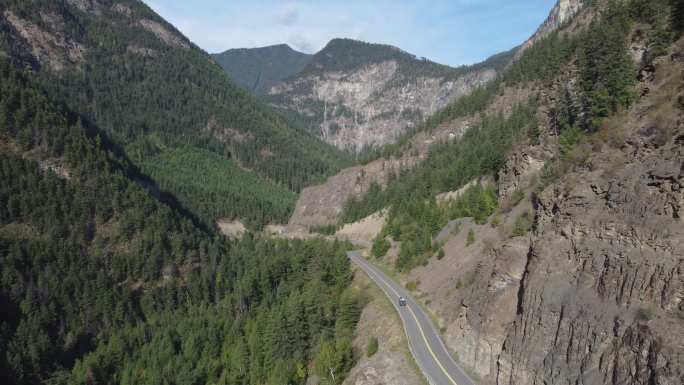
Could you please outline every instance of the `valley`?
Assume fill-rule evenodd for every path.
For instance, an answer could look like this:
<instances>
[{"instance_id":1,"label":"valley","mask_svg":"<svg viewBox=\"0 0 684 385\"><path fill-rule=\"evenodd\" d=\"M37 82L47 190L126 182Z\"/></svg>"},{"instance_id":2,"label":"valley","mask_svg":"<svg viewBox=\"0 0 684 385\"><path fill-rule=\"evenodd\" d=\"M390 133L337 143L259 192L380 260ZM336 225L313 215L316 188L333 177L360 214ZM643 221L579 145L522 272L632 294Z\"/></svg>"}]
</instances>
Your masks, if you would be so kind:
<instances>
[{"instance_id":1,"label":"valley","mask_svg":"<svg viewBox=\"0 0 684 385\"><path fill-rule=\"evenodd\" d=\"M421 58L393 46L340 37L328 39L317 52L301 53L289 43L209 54L146 3L136 0L5 1L0 4L0 382L10 384L85 384L516 385L539 384L672 385L684 383L684 235L684 2L677 0L558 0L527 40L477 64L452 67ZM301 27L304 14L288 12L273 23L273 29Z\"/></svg>"}]
</instances>

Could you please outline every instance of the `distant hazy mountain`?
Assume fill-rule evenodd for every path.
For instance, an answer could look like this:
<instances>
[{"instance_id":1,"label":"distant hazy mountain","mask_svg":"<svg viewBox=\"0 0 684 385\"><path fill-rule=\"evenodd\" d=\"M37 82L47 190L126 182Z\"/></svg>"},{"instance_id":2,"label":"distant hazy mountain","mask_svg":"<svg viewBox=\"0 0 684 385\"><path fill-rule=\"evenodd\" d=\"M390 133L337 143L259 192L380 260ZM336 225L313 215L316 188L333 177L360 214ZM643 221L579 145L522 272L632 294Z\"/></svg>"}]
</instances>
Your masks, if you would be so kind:
<instances>
[{"instance_id":1,"label":"distant hazy mountain","mask_svg":"<svg viewBox=\"0 0 684 385\"><path fill-rule=\"evenodd\" d=\"M266 47L248 49L250 48L231 49L221 53L212 55L216 62L220 64L229 76L243 88L256 95L264 94L276 83L298 73L310 62L312 55L299 52L294 50L286 44L280 44Z\"/></svg>"}]
</instances>

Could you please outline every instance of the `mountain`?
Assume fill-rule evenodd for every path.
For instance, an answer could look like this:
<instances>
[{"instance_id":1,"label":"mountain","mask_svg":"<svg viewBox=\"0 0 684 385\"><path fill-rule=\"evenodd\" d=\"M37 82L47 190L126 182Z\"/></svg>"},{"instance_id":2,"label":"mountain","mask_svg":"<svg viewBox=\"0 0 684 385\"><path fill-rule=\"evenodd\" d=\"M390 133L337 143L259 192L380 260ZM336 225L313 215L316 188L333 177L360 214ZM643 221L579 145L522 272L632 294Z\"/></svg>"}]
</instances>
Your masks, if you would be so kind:
<instances>
[{"instance_id":1,"label":"mountain","mask_svg":"<svg viewBox=\"0 0 684 385\"><path fill-rule=\"evenodd\" d=\"M319 52L314 55L304 69L297 74L273 86L262 99L295 122L336 147L356 152L390 143L435 112L494 77L512 55L499 55L486 62L472 66L453 68L416 57L393 46L367 43L349 39L333 39Z\"/></svg>"},{"instance_id":2,"label":"mountain","mask_svg":"<svg viewBox=\"0 0 684 385\"><path fill-rule=\"evenodd\" d=\"M262 95L278 82L294 75L301 71L311 60L312 55L299 52L294 50L286 44L281 44L265 47L248 49L244 48L228 50L222 53L212 54L213 59L223 68L230 78L247 91L255 95Z\"/></svg>"},{"instance_id":3,"label":"mountain","mask_svg":"<svg viewBox=\"0 0 684 385\"><path fill-rule=\"evenodd\" d=\"M265 177L267 168L250 171L226 157L222 143L186 124L200 118L204 107L216 115L215 122L230 122L234 133L257 135L256 124L269 135L283 134L314 148L334 150L288 127L276 116L230 84L216 65L138 1L73 1L2 2L0 72L0 356L0 382L4 384L155 384L172 383L263 384L306 383L308 378L343 377L355 361L351 341L362 303L350 286L352 275L343 244L323 241L283 241L250 234L239 240L230 240L198 222L195 204L207 204L226 197L173 194L154 188L168 183L179 188L204 188L210 192L257 199L251 210L257 218L265 213L259 206L269 202L260 195L266 183L281 200L277 187ZM304 167L308 154L304 148L289 159L283 145L273 141L273 156L282 156L285 167ZM218 89L200 89L202 75L217 83ZM232 203L225 210L245 210L248 204ZM150 147L135 147L141 136ZM197 97L208 106L191 103ZM243 143L257 142L243 136ZM196 108L200 115L189 115Z\"/></svg>"},{"instance_id":4,"label":"mountain","mask_svg":"<svg viewBox=\"0 0 684 385\"><path fill-rule=\"evenodd\" d=\"M520 57L523 51L539 40L547 36L555 31L566 23L570 22L579 12L584 7L587 2L586 0L559 0L551 10L547 18L532 36L525 42L521 45L520 50L516 53L516 57Z\"/></svg>"},{"instance_id":5,"label":"mountain","mask_svg":"<svg viewBox=\"0 0 684 385\"><path fill-rule=\"evenodd\" d=\"M305 132L291 126L282 118L232 83L210 57L140 1L69 0L65 1L35 3L17 2L3 3L0 24L0 48L15 66L34 70L37 80L53 99L65 105L102 129L143 173L155 177L156 187L176 197L183 206L198 214L204 223L211 224L218 218L239 218L257 227L266 223L284 221L291 211L295 193L311 182L332 173L348 160L345 155ZM197 170L192 163L201 163L214 170Z\"/></svg>"},{"instance_id":6,"label":"mountain","mask_svg":"<svg viewBox=\"0 0 684 385\"><path fill-rule=\"evenodd\" d=\"M345 237L366 248L367 260L392 270L434 316L448 347L481 384L678 384L684 380L684 296L682 204L684 200L684 46L680 1L598 1L586 2L558 23L558 11L571 2L560 1L545 24L543 36L533 40L494 80L434 114L407 139L384 149L382 157L344 170L321 185L310 187L302 194L290 224ZM365 369L348 383L370 384L388 375L383 364L368 357L358 364Z\"/></svg>"}]
</instances>

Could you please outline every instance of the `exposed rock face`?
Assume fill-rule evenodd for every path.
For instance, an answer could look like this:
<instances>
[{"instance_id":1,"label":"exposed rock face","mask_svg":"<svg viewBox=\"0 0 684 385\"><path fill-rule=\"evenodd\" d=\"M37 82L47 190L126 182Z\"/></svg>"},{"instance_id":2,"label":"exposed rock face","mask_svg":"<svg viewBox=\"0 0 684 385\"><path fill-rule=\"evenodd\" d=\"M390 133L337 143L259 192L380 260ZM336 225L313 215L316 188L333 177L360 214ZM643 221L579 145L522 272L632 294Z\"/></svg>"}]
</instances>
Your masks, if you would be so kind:
<instances>
[{"instance_id":1,"label":"exposed rock face","mask_svg":"<svg viewBox=\"0 0 684 385\"><path fill-rule=\"evenodd\" d=\"M338 148L359 151L366 147L383 145L394 141L409 128L414 126L433 113L496 76L496 70L485 66L469 71L462 71L415 58L393 47L374 45L374 49L391 51L385 56L343 68L328 68L326 58L344 55L337 48L334 40L313 58L307 69L294 78L273 86L265 100L277 108L304 121L312 132ZM353 42L347 44L366 44L359 42Z\"/></svg>"},{"instance_id":2,"label":"exposed rock face","mask_svg":"<svg viewBox=\"0 0 684 385\"><path fill-rule=\"evenodd\" d=\"M319 226L328 225L336 222L343 210L345 204L349 199L364 197L374 183L382 186L386 184L391 174L397 174L400 170L412 168L426 158L431 145L436 142L460 138L471 125L476 122L477 118L456 120L440 127L431 133L420 132L410 140L411 151L405 151L400 158L378 159L367 164L350 167L331 177L323 184L308 187L302 190L298 199L297 204L288 224L289 231L304 230Z\"/></svg>"},{"instance_id":3,"label":"exposed rock face","mask_svg":"<svg viewBox=\"0 0 684 385\"><path fill-rule=\"evenodd\" d=\"M501 202L512 194L515 190L528 186L534 176L542 169L544 162L538 154L532 154L532 151L522 151L514 153L509 157L499 173L498 184L499 198Z\"/></svg>"},{"instance_id":4,"label":"exposed rock face","mask_svg":"<svg viewBox=\"0 0 684 385\"><path fill-rule=\"evenodd\" d=\"M343 239L348 241L355 245L365 248L369 248L372 246L372 242L381 231L386 223L387 211L379 211L364 218L354 223L350 223L345 225L334 234L337 239Z\"/></svg>"},{"instance_id":5,"label":"exposed rock face","mask_svg":"<svg viewBox=\"0 0 684 385\"><path fill-rule=\"evenodd\" d=\"M533 45L537 41L555 31L573 18L583 8L587 1L585 0L559 0L549 14L549 15L542 25L538 28L534 35L524 43L516 54L516 58L520 56L525 49Z\"/></svg>"},{"instance_id":6,"label":"exposed rock face","mask_svg":"<svg viewBox=\"0 0 684 385\"><path fill-rule=\"evenodd\" d=\"M231 220L222 218L217 220L217 225L221 233L226 236L232 238L241 238L247 230L244 224L238 220Z\"/></svg>"},{"instance_id":7,"label":"exposed rock face","mask_svg":"<svg viewBox=\"0 0 684 385\"><path fill-rule=\"evenodd\" d=\"M684 129L682 109L675 110L663 121L655 122L648 116L673 84L682 84L683 67L663 59L648 85L661 95L644 98L630 110L623 123L624 137L619 143L605 144L589 158L590 168L581 168L568 173L541 192L536 200L535 232L529 237L519 237L495 243L472 270L473 283L465 296L456 295L460 308L454 316L443 305L439 305L448 318L447 344L458 353L460 359L489 384L684 384L684 225L681 214L684 201ZM510 157L500 176L500 184L505 192L525 185L526 165L531 149L521 149Z\"/></svg>"},{"instance_id":8,"label":"exposed rock face","mask_svg":"<svg viewBox=\"0 0 684 385\"><path fill-rule=\"evenodd\" d=\"M78 64L84 61L85 48L78 42L66 38L64 32L64 22L60 16L52 14L41 14L41 17L50 30L46 30L27 20L22 19L9 10L2 14L3 18L16 32L21 39L23 44L26 44L34 62L41 66L45 66L54 71L60 71L64 69L68 66Z\"/></svg>"},{"instance_id":9,"label":"exposed rock face","mask_svg":"<svg viewBox=\"0 0 684 385\"><path fill-rule=\"evenodd\" d=\"M371 162L367 165L350 167L331 177L322 185L307 187L301 193L294 211L288 224L291 230L300 229L308 230L313 227L331 224L337 219L342 212L344 203L351 198L357 198L365 195L373 184L384 185L391 173L398 173L401 168L410 168L417 162L417 158L412 158L387 160L383 159Z\"/></svg>"},{"instance_id":10,"label":"exposed rock face","mask_svg":"<svg viewBox=\"0 0 684 385\"><path fill-rule=\"evenodd\" d=\"M138 23L145 29L151 32L167 45L173 46L181 48L189 48L189 44L185 40L185 38L170 31L166 28L160 23L152 20L147 19L143 19Z\"/></svg>"},{"instance_id":11,"label":"exposed rock face","mask_svg":"<svg viewBox=\"0 0 684 385\"><path fill-rule=\"evenodd\" d=\"M479 115L454 120L441 125L431 132L419 132L409 140L409 150L403 152L401 158L379 159L362 166L355 166L343 170L320 185L308 187L302 190L288 225L290 231L299 231L334 223L338 220L345 203L351 198L359 198L365 196L374 182L384 187L390 174L405 169L413 168L427 157L430 147L437 142L459 139L470 127L479 122ZM529 88L505 88L501 94L497 95L485 113L489 115L501 114L508 117L516 106L528 102L533 93ZM502 178L507 178L516 183L527 182L541 165L542 154L537 151L531 152L532 156L527 158L528 164L509 163L512 175L508 177L502 174ZM503 187L512 192L516 186ZM440 199L448 198L448 193L444 194ZM501 182L498 188L503 188Z\"/></svg>"},{"instance_id":12,"label":"exposed rock face","mask_svg":"<svg viewBox=\"0 0 684 385\"><path fill-rule=\"evenodd\" d=\"M684 296L683 268L684 230L679 213L682 197L684 151L678 145L653 154L643 162L626 164L608 179L599 172L583 174L575 181L549 188L541 196L537 223L539 234L531 245L523 279L520 283L516 319L506 339L496 369L498 383L557 383L670 384L680 383L684 377L681 338L684 334L682 303Z\"/></svg>"}]
</instances>

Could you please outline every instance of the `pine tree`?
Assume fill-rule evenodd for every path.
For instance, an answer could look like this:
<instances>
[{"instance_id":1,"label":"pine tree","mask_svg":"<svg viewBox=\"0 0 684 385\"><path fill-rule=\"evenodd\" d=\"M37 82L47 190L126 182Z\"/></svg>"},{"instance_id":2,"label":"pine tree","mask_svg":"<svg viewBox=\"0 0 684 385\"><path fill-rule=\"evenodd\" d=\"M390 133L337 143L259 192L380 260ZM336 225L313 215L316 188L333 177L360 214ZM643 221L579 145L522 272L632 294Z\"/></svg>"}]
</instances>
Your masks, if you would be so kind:
<instances>
[{"instance_id":1,"label":"pine tree","mask_svg":"<svg viewBox=\"0 0 684 385\"><path fill-rule=\"evenodd\" d=\"M677 37L681 36L684 31L684 0L670 0L672 9L670 19L670 21L672 28L676 33Z\"/></svg>"}]
</instances>

